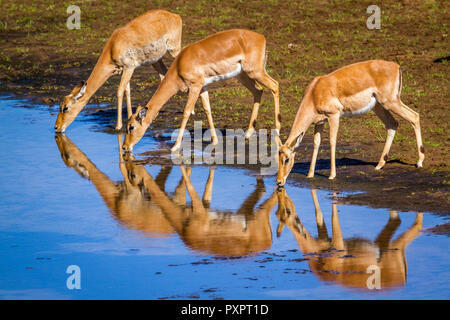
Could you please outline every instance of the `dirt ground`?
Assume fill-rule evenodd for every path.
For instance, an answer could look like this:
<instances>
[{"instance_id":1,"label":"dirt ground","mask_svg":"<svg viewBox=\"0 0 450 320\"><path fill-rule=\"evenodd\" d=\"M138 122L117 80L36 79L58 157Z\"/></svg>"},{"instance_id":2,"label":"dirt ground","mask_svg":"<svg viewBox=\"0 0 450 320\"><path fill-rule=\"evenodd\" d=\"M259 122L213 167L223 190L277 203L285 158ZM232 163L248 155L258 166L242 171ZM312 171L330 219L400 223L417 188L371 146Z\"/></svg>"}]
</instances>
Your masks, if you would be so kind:
<instances>
[{"instance_id":1,"label":"dirt ground","mask_svg":"<svg viewBox=\"0 0 450 320\"><path fill-rule=\"evenodd\" d=\"M385 127L373 113L361 117L342 119L338 139L338 178L334 183L319 175L314 181L306 180L304 175L312 152L311 128L300 148L293 178L299 183L312 184L325 188L343 190L362 190L368 192L344 197L363 204L390 206L405 210L413 209L449 213L450 202L449 131L450 112L448 112L450 62L449 31L450 13L447 1L417 1L409 0L380 2L381 14L381 29L369 30L366 25L367 8L374 1L244 1L232 0L226 1L194 0L190 1L138 0L130 3L116 0L78 2L81 9L81 30L69 30L66 26L68 1L0 1L0 90L20 96L35 99L47 105L57 113L60 100L81 80L87 79L105 43L113 30L150 9L162 8L180 14L183 20L183 46L215 32L232 28L246 28L264 34L267 39L268 53L267 72L279 81L282 118L282 139L287 137L305 88L314 76L328 73L347 64L370 59L385 59L399 63L403 71L402 101L421 114L421 124L426 156L423 170L412 167L417 158L414 133L410 125L402 119L390 153L390 161L381 172L374 172L373 167L381 153L386 135ZM217 128L246 128L250 115L252 95L234 80L212 85L210 92L213 115ZM159 77L150 66L136 69L131 86L133 105L146 104L159 84ZM187 96L180 93L169 101L153 125L154 129L178 127ZM93 106L88 112L115 108L119 76L110 79L91 99ZM256 128L273 128L273 99L265 90ZM329 166L327 129L319 155L318 172L327 175ZM99 112L108 128L114 128L114 112ZM191 119L189 125L195 120L207 120L201 107ZM166 64L170 66L171 58L165 58Z\"/></svg>"}]
</instances>

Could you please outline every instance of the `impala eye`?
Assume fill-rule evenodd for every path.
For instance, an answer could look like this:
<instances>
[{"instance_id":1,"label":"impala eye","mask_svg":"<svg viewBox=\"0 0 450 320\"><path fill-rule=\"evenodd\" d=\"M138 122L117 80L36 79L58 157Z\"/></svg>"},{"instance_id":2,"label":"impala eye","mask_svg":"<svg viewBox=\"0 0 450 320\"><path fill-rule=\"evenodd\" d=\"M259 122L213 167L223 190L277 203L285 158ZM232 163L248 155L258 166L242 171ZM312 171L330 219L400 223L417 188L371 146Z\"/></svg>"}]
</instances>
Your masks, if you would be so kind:
<instances>
[{"instance_id":1,"label":"impala eye","mask_svg":"<svg viewBox=\"0 0 450 320\"><path fill-rule=\"evenodd\" d=\"M128 125L128 130L127 130L129 134L133 129L134 131L134 126L130 125L129 127Z\"/></svg>"},{"instance_id":2,"label":"impala eye","mask_svg":"<svg viewBox=\"0 0 450 320\"><path fill-rule=\"evenodd\" d=\"M289 161L289 158L286 158L284 161L284 165L287 165Z\"/></svg>"},{"instance_id":3,"label":"impala eye","mask_svg":"<svg viewBox=\"0 0 450 320\"><path fill-rule=\"evenodd\" d=\"M64 106L62 112L64 113L68 112L69 108L68 106Z\"/></svg>"}]
</instances>

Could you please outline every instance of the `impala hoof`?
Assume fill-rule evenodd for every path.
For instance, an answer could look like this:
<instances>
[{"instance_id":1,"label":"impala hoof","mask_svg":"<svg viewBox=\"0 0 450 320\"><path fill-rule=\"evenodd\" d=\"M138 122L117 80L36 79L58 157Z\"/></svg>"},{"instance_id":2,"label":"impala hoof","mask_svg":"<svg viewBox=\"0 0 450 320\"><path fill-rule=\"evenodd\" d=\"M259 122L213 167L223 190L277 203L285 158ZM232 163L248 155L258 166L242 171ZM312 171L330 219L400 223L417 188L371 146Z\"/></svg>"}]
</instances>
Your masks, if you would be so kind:
<instances>
[{"instance_id":1,"label":"impala hoof","mask_svg":"<svg viewBox=\"0 0 450 320\"><path fill-rule=\"evenodd\" d=\"M171 148L171 152L176 152L180 147L180 145L175 145Z\"/></svg>"},{"instance_id":2,"label":"impala hoof","mask_svg":"<svg viewBox=\"0 0 450 320\"><path fill-rule=\"evenodd\" d=\"M247 140L251 137L255 130L253 129L248 129L248 130L245 135L245 139Z\"/></svg>"}]
</instances>

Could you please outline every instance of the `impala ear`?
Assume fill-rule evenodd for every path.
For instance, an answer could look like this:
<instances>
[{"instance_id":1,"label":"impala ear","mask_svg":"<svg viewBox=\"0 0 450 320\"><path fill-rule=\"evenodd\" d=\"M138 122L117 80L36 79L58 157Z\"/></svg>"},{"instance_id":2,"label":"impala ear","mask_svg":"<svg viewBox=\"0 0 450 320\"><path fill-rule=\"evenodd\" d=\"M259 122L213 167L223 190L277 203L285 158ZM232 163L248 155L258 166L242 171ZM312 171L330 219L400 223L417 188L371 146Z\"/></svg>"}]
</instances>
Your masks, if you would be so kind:
<instances>
[{"instance_id":1,"label":"impala ear","mask_svg":"<svg viewBox=\"0 0 450 320\"><path fill-rule=\"evenodd\" d=\"M77 94L74 97L75 100L77 100L83 96L86 90L87 83L88 82L82 81L74 88L73 92Z\"/></svg>"},{"instance_id":2,"label":"impala ear","mask_svg":"<svg viewBox=\"0 0 450 320\"><path fill-rule=\"evenodd\" d=\"M303 133L299 135L295 141L295 143L291 143L289 146L289 149L290 147L291 151L293 151L299 146L303 138Z\"/></svg>"},{"instance_id":3,"label":"impala ear","mask_svg":"<svg viewBox=\"0 0 450 320\"><path fill-rule=\"evenodd\" d=\"M142 121L145 117L147 113L148 109L149 108L145 107L139 106L137 110L137 115L136 119L142 126Z\"/></svg>"},{"instance_id":4,"label":"impala ear","mask_svg":"<svg viewBox=\"0 0 450 320\"><path fill-rule=\"evenodd\" d=\"M278 225L276 231L277 237L278 239L281 235L284 228L284 224L285 226L284 222L282 222L280 221Z\"/></svg>"}]
</instances>

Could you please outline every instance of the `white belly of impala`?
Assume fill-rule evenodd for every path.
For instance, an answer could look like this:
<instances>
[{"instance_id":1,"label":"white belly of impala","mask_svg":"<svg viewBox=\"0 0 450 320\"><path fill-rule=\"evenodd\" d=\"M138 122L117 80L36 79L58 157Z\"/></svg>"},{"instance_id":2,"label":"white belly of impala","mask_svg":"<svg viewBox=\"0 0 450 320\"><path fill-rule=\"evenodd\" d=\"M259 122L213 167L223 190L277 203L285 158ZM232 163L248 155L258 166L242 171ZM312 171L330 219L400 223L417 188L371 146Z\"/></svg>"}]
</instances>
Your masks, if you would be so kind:
<instances>
[{"instance_id":1,"label":"white belly of impala","mask_svg":"<svg viewBox=\"0 0 450 320\"><path fill-rule=\"evenodd\" d=\"M243 231L245 231L247 227L247 223L245 217L246 216L240 215L227 213L212 211L208 211L208 214L210 218L210 221L217 220L226 220L228 219L236 223L237 223L241 224Z\"/></svg>"},{"instance_id":2,"label":"white belly of impala","mask_svg":"<svg viewBox=\"0 0 450 320\"><path fill-rule=\"evenodd\" d=\"M345 112L341 113L341 116L357 116L365 114L372 110L376 104L376 98L372 96L368 104L365 106L359 109L352 112Z\"/></svg>"},{"instance_id":3,"label":"white belly of impala","mask_svg":"<svg viewBox=\"0 0 450 320\"><path fill-rule=\"evenodd\" d=\"M241 73L242 69L242 67L240 63L238 63L236 69L228 73L220 75L213 76L205 79L204 87L214 82L228 79L232 78L236 76Z\"/></svg>"}]
</instances>

